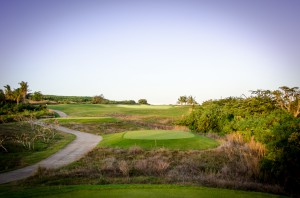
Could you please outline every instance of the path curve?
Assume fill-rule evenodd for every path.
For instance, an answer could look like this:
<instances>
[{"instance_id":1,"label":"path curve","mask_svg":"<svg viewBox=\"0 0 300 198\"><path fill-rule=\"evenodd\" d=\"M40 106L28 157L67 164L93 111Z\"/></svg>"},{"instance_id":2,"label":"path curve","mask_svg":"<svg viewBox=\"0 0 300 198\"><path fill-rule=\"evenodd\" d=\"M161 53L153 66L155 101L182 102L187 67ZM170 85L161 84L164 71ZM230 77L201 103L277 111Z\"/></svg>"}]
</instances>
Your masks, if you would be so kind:
<instances>
[{"instance_id":1,"label":"path curve","mask_svg":"<svg viewBox=\"0 0 300 198\"><path fill-rule=\"evenodd\" d=\"M74 134L77 138L69 144L64 148L47 158L33 165L12 171L0 174L0 184L6 183L23 179L33 175L37 171L39 167L43 167L49 169L56 169L71 163L78 160L84 156L90 151L97 146L97 145L102 139L102 137L97 135L91 134L70 129L60 126L55 126L54 128L60 131L67 133ZM59 113L55 110L59 114Z\"/></svg>"},{"instance_id":2,"label":"path curve","mask_svg":"<svg viewBox=\"0 0 300 198\"><path fill-rule=\"evenodd\" d=\"M56 112L59 116L64 118L69 116L67 114L63 112L58 110L50 109L50 111L52 111Z\"/></svg>"}]
</instances>

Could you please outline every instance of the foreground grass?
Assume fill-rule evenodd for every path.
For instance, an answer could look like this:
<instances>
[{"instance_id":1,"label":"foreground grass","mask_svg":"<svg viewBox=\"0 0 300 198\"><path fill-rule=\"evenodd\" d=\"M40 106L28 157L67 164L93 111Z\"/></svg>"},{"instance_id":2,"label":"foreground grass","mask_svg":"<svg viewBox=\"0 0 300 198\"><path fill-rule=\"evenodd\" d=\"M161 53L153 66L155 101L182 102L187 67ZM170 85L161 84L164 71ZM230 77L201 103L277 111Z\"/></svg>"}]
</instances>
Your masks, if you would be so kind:
<instances>
[{"instance_id":1,"label":"foreground grass","mask_svg":"<svg viewBox=\"0 0 300 198\"><path fill-rule=\"evenodd\" d=\"M202 136L194 134L193 133L194 137L189 138L175 139L171 139L173 136L167 133L167 137L170 139L166 139L166 136L164 136L164 139L149 139L149 135L148 137L143 136L144 139L130 139L124 138L129 133L129 137L132 137L130 133L132 132L123 132L122 133L110 134L103 136L103 140L99 144L100 147L110 147L129 148L133 146L138 146L145 149L149 149L166 148L174 150L201 150L218 147L219 143L215 140ZM146 131L142 131L139 133L146 133ZM187 132L181 132L183 133L192 134ZM136 132L133 132L135 135Z\"/></svg>"},{"instance_id":2,"label":"foreground grass","mask_svg":"<svg viewBox=\"0 0 300 198\"><path fill-rule=\"evenodd\" d=\"M243 191L237 190L220 189L203 187L186 186L170 185L80 185L76 186L58 186L36 187L25 188L23 187L17 187L11 188L8 186L0 186L0 197L12 197L10 198L19 197L50 197L48 198L55 197L61 198L70 197L108 197L125 198L129 197L133 198L148 197L157 197L172 198L176 197L199 198L197 197L206 198L222 197L225 198L246 198L250 197L259 198L274 198L285 197L282 196L264 193Z\"/></svg>"},{"instance_id":3,"label":"foreground grass","mask_svg":"<svg viewBox=\"0 0 300 198\"><path fill-rule=\"evenodd\" d=\"M1 151L0 156L0 172L4 172L24 167L38 162L50 156L58 151L64 147L76 138L74 135L60 132L58 130L57 134L53 140L47 144L39 141L35 143L35 150L26 150L20 145L9 142L5 145L8 151L8 152ZM24 133L28 132L31 128L27 125L23 123L21 127L16 123L9 123L5 124L0 124L0 133L3 134L12 135L12 133Z\"/></svg>"},{"instance_id":4,"label":"foreground grass","mask_svg":"<svg viewBox=\"0 0 300 198\"><path fill-rule=\"evenodd\" d=\"M130 184L166 184L193 185L211 187L226 188L253 191L267 192L277 194L283 193L282 187L276 185L272 185L266 182L263 183L259 182L259 177L258 170L260 162L259 148L252 144L238 144L230 138L218 149L202 150L173 150L164 148L154 149L143 149L137 145L133 146L128 149L122 148L103 147L99 146L78 161L56 170L41 169L32 177L17 185L36 186L49 186L77 185Z\"/></svg>"}]
</instances>

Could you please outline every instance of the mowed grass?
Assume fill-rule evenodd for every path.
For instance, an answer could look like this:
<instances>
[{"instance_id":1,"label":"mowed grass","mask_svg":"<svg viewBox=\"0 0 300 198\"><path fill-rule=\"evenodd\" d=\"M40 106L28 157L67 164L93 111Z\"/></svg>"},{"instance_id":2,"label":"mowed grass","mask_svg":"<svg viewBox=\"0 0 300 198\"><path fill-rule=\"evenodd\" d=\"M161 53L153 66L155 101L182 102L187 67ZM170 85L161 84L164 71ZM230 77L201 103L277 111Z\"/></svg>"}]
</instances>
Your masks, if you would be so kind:
<instances>
[{"instance_id":1,"label":"mowed grass","mask_svg":"<svg viewBox=\"0 0 300 198\"><path fill-rule=\"evenodd\" d=\"M144 131L125 132L113 134L104 135L102 140L99 144L100 147L110 147L129 148L133 146L139 146L142 148L146 149L167 148L173 150L201 150L213 148L217 147L220 144L215 140L210 138L187 132L182 132L176 131L173 138L171 131L158 130L157 132L159 135L156 140L155 137L151 131L143 130ZM134 139L134 134L139 139ZM185 137L178 139L179 136ZM192 135L192 137L187 137Z\"/></svg>"},{"instance_id":2,"label":"mowed grass","mask_svg":"<svg viewBox=\"0 0 300 198\"><path fill-rule=\"evenodd\" d=\"M276 195L265 193L244 191L236 190L220 189L204 187L187 186L171 185L128 185L88 185L66 186L58 186L38 187L24 188L20 187L10 188L6 186L0 186L0 197L12 197L10 198L19 197L42 197L53 198L51 197L60 198L69 198L76 197L81 198L89 197L91 198L96 197L133 198L150 198L154 197L173 198L179 198L183 197L188 198L213 198L217 197L228 198L277 198L285 196Z\"/></svg>"},{"instance_id":3,"label":"mowed grass","mask_svg":"<svg viewBox=\"0 0 300 198\"><path fill-rule=\"evenodd\" d=\"M192 138L196 136L193 133L189 132L180 131L168 130L140 130L138 131L134 131L126 132L123 137L123 138L127 139L131 139L150 140L160 140L173 139Z\"/></svg>"},{"instance_id":4,"label":"mowed grass","mask_svg":"<svg viewBox=\"0 0 300 198\"><path fill-rule=\"evenodd\" d=\"M104 117L114 115L119 115L144 116L151 117L149 116L166 117L179 117L188 114L190 107L186 106L182 106L160 105L116 105L94 104L62 104L60 105L48 105L48 108L51 109L59 110L64 112L70 116L77 117Z\"/></svg>"}]
</instances>

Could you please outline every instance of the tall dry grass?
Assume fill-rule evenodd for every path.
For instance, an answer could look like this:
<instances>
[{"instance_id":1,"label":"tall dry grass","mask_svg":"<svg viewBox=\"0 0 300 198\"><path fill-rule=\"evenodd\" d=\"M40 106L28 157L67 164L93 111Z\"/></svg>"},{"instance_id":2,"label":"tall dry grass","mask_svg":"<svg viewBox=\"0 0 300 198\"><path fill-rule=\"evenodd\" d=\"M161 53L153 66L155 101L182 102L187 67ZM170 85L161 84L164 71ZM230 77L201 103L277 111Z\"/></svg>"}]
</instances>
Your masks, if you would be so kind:
<instances>
[{"instance_id":1,"label":"tall dry grass","mask_svg":"<svg viewBox=\"0 0 300 198\"><path fill-rule=\"evenodd\" d=\"M240 133L235 133L226 136L223 140L222 146L215 149L204 151L172 151L164 148L153 150L144 150L138 147L134 146L128 149L106 148L97 148L77 163L67 167L54 171L40 171L36 179L39 184L44 181L61 183L62 177L67 184L76 184L81 183L85 184L106 183L150 183L154 182L165 183L188 184L197 184L206 186L250 190L278 193L283 191L280 187L260 182L260 161L265 154L266 150L263 144L256 142L254 138L246 141Z\"/></svg>"},{"instance_id":2,"label":"tall dry grass","mask_svg":"<svg viewBox=\"0 0 300 198\"><path fill-rule=\"evenodd\" d=\"M239 132L230 134L225 137L225 142L221 150L226 156L227 154L228 161L223 167L221 171L229 178L237 178L235 177L245 178L247 181L253 179L257 180L260 176L260 162L264 156L266 152L265 146L261 143L255 141L254 137L251 137L250 141L246 141L246 140Z\"/></svg>"}]
</instances>

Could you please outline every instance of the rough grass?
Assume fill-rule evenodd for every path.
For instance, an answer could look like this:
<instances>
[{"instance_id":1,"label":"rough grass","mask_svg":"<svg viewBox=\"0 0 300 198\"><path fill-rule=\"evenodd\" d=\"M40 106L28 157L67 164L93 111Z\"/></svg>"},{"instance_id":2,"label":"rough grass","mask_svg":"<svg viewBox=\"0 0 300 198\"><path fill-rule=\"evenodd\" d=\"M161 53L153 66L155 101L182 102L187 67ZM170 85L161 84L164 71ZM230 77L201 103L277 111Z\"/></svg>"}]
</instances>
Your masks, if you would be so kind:
<instances>
[{"instance_id":1,"label":"rough grass","mask_svg":"<svg viewBox=\"0 0 300 198\"><path fill-rule=\"evenodd\" d=\"M9 142L5 143L5 147L7 148L8 152L0 151L0 172L4 172L24 167L38 162L46 158L55 153L64 147L76 138L74 135L60 132L58 131L54 139L50 143L46 143L39 141L35 143L35 150L27 150L21 145ZM11 136L17 133L26 133L31 130L29 124L24 124L20 125L17 123L8 123L4 124L0 124L0 134L4 135Z\"/></svg>"},{"instance_id":2,"label":"rough grass","mask_svg":"<svg viewBox=\"0 0 300 198\"><path fill-rule=\"evenodd\" d=\"M106 197L125 198L129 197L134 198L138 198L143 197L148 198L153 197L176 198L186 197L187 198L212 198L216 197L233 198L274 198L285 197L282 196L264 193L243 191L237 190L220 189L203 187L188 186L168 185L128 185L96 185L92 186L88 185L68 186L53 186L49 187L27 188L25 189L21 187L12 189L7 187L0 187L0 197L12 197L10 198L18 197L50 197L56 197L60 198L71 197Z\"/></svg>"},{"instance_id":3,"label":"rough grass","mask_svg":"<svg viewBox=\"0 0 300 198\"><path fill-rule=\"evenodd\" d=\"M115 118L109 117L69 117L65 118L58 118L45 120L45 122L49 122L52 123L57 121L59 124L70 123L82 124L89 123L111 123L118 122L119 120Z\"/></svg>"},{"instance_id":4,"label":"rough grass","mask_svg":"<svg viewBox=\"0 0 300 198\"><path fill-rule=\"evenodd\" d=\"M99 146L104 147L112 147L129 148L132 146L136 145L141 147L142 148L147 149L162 148L166 148L176 150L201 150L218 147L219 143L216 140L206 137L198 135L194 135L194 133L192 138L174 139L128 139L123 137L128 133L132 133L130 132L123 132L121 133L111 134L103 136L103 140L99 143ZM172 138L172 136L168 135L167 138ZM190 133L184 132L181 133L185 133L189 134Z\"/></svg>"},{"instance_id":5,"label":"rough grass","mask_svg":"<svg viewBox=\"0 0 300 198\"><path fill-rule=\"evenodd\" d=\"M156 140L171 139L175 139L192 138L196 136L193 133L189 132L180 131L166 130L141 130L139 131L134 131L126 132L123 137L125 139L131 139L150 140Z\"/></svg>"},{"instance_id":6,"label":"rough grass","mask_svg":"<svg viewBox=\"0 0 300 198\"><path fill-rule=\"evenodd\" d=\"M76 162L70 165L57 170L52 170L42 169L33 177L27 180L21 185L56 185L109 184L188 184L202 186L235 189L253 191L271 192L277 194L283 192L282 187L259 182L260 175L257 172L257 165L261 156L260 151L260 145L256 145L252 143L241 142L237 144L231 137L224 139L224 145L216 149L198 151L198 150L191 151L191 150L186 151L172 150L164 148L147 150L137 146L133 146L128 149L101 147L97 147L83 158Z\"/></svg>"}]
</instances>

